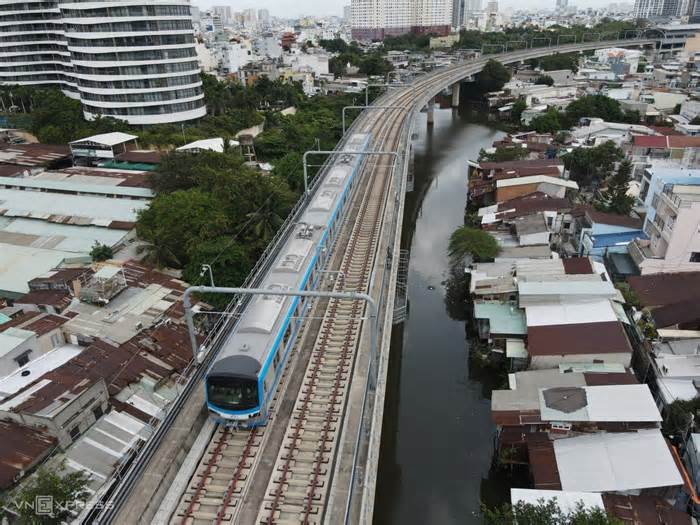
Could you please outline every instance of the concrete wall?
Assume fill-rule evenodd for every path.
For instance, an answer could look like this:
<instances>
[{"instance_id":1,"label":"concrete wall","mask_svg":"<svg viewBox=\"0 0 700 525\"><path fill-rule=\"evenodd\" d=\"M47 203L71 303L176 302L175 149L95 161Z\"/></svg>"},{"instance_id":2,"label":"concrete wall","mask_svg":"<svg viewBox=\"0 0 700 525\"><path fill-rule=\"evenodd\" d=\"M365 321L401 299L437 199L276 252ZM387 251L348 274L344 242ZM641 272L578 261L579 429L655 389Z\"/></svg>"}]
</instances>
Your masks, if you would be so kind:
<instances>
[{"instance_id":1,"label":"concrete wall","mask_svg":"<svg viewBox=\"0 0 700 525\"><path fill-rule=\"evenodd\" d=\"M648 274L668 272L691 271L700 271L700 263L689 262L692 252L700 252L700 201L687 208L680 208L671 233L670 242L656 234L652 236L651 243L654 250L660 249L659 245L667 244L664 257L659 259L645 259L640 265L641 274Z\"/></svg>"}]
</instances>

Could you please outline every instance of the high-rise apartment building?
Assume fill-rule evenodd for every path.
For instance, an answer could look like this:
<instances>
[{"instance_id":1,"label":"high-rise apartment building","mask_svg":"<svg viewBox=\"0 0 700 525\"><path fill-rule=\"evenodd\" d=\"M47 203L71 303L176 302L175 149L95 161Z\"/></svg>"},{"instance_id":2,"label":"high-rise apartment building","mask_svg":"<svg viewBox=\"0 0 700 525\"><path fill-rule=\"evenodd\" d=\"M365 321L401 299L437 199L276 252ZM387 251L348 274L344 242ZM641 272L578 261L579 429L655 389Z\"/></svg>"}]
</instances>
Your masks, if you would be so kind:
<instances>
[{"instance_id":1,"label":"high-rise apartment building","mask_svg":"<svg viewBox=\"0 0 700 525\"><path fill-rule=\"evenodd\" d=\"M442 36L449 34L452 23L453 0L351 0L351 18L352 38L358 40L381 40L387 36L394 36L411 32L419 34L434 34Z\"/></svg>"},{"instance_id":2,"label":"high-rise apartment building","mask_svg":"<svg viewBox=\"0 0 700 525\"><path fill-rule=\"evenodd\" d=\"M268 25L270 21L270 14L268 9L259 9L257 13L257 17L260 24L264 25Z\"/></svg>"},{"instance_id":3,"label":"high-rise apartment building","mask_svg":"<svg viewBox=\"0 0 700 525\"><path fill-rule=\"evenodd\" d=\"M568 6L568 0L556 0L556 5L555 3L556 9L557 11L561 11L565 10Z\"/></svg>"},{"instance_id":4,"label":"high-rise apartment building","mask_svg":"<svg viewBox=\"0 0 700 525\"><path fill-rule=\"evenodd\" d=\"M85 117L110 116L138 125L180 122L200 118L206 114L199 68L196 55L189 1L181 0L153 0L67 3L54 0L31 0L4 3L0 11L0 84L33 86L50 85L59 87L65 94L81 101Z\"/></svg>"},{"instance_id":5,"label":"high-rise apartment building","mask_svg":"<svg viewBox=\"0 0 700 525\"><path fill-rule=\"evenodd\" d=\"M634 9L634 17L638 19L646 19L661 15L664 8L664 0L635 0Z\"/></svg>"}]
</instances>

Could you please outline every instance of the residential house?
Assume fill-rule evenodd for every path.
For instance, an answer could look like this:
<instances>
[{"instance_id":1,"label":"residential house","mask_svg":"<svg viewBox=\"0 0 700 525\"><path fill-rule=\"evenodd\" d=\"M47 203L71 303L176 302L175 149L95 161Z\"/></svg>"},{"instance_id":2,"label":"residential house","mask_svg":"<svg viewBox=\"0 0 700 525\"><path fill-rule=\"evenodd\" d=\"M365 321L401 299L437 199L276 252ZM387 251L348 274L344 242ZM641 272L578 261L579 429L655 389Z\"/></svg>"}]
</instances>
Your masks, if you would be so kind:
<instances>
[{"instance_id":1,"label":"residential house","mask_svg":"<svg viewBox=\"0 0 700 525\"><path fill-rule=\"evenodd\" d=\"M693 271L700 270L700 231L697 226L700 222L700 177L688 177L681 183L664 182L662 178L650 189L651 203L646 209L647 214L643 229L648 238L638 240L630 245L629 253L643 275L664 272Z\"/></svg>"},{"instance_id":2,"label":"residential house","mask_svg":"<svg viewBox=\"0 0 700 525\"><path fill-rule=\"evenodd\" d=\"M501 180L538 175L542 175L551 178L562 178L564 174L564 165L560 159L537 159L533 160L521 160L501 162L469 162L469 199L484 205L499 201L496 197L496 183ZM523 191L514 196L523 195L537 191L536 187L527 191Z\"/></svg>"},{"instance_id":3,"label":"residential house","mask_svg":"<svg viewBox=\"0 0 700 525\"><path fill-rule=\"evenodd\" d=\"M566 248L581 256L593 256L602 257L610 252L626 253L628 244L637 238L646 238L642 225L642 220L638 218L599 211L590 206L580 206L572 211L572 216L574 217L573 232L570 238L571 247Z\"/></svg>"}]
</instances>

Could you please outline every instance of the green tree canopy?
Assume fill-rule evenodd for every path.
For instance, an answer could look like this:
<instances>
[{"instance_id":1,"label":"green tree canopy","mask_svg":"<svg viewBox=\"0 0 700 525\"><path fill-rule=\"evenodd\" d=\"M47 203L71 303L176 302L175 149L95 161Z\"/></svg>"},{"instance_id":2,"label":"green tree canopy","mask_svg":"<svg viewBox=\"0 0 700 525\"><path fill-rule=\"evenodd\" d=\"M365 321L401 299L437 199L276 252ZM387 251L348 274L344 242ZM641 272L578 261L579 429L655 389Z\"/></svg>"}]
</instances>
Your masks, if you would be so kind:
<instances>
[{"instance_id":1,"label":"green tree canopy","mask_svg":"<svg viewBox=\"0 0 700 525\"><path fill-rule=\"evenodd\" d=\"M620 164L616 173L608 179L607 190L602 193L601 197L596 203L596 208L606 212L624 215L629 215L634 204L634 198L628 195L632 166L629 160L624 160Z\"/></svg>"},{"instance_id":2,"label":"green tree canopy","mask_svg":"<svg viewBox=\"0 0 700 525\"><path fill-rule=\"evenodd\" d=\"M562 510L555 499L546 500L542 499L536 504L520 502L514 505L505 505L496 509L483 508L484 522L488 525L511 525L515 524L540 525L623 525L622 521L614 517L610 517L601 509L592 509L586 508L581 501L574 510L568 511Z\"/></svg>"},{"instance_id":3,"label":"green tree canopy","mask_svg":"<svg viewBox=\"0 0 700 525\"><path fill-rule=\"evenodd\" d=\"M470 254L476 261L483 261L492 259L496 257L501 250L495 238L488 233L480 229L463 226L453 232L449 240L448 251L450 257L454 260L461 260Z\"/></svg>"},{"instance_id":4,"label":"green tree canopy","mask_svg":"<svg viewBox=\"0 0 700 525\"><path fill-rule=\"evenodd\" d=\"M476 84L477 89L482 93L484 93L501 90L505 84L511 77L510 73L506 67L496 60L490 59L485 65L482 71L477 75Z\"/></svg>"},{"instance_id":5,"label":"green tree canopy","mask_svg":"<svg viewBox=\"0 0 700 525\"><path fill-rule=\"evenodd\" d=\"M111 247L107 245L100 243L96 241L93 246L90 252L91 259L96 262L104 261L113 258L113 251Z\"/></svg>"},{"instance_id":6,"label":"green tree canopy","mask_svg":"<svg viewBox=\"0 0 700 525\"><path fill-rule=\"evenodd\" d=\"M519 124L521 121L522 113L527 107L527 103L522 99L518 99L513 105L511 111L511 120L515 123Z\"/></svg>"},{"instance_id":7,"label":"green tree canopy","mask_svg":"<svg viewBox=\"0 0 700 525\"><path fill-rule=\"evenodd\" d=\"M566 169L570 170L572 180L576 181L581 187L587 187L594 183L597 184L608 177L612 172L615 163L623 160L625 153L610 140L598 146L590 148L580 147L565 155L563 158Z\"/></svg>"},{"instance_id":8,"label":"green tree canopy","mask_svg":"<svg viewBox=\"0 0 700 525\"><path fill-rule=\"evenodd\" d=\"M529 127L539 133L550 133L555 134L566 127L563 121L565 120L560 112L553 108L551 108L542 114L534 118L530 122Z\"/></svg>"},{"instance_id":9,"label":"green tree canopy","mask_svg":"<svg viewBox=\"0 0 700 525\"><path fill-rule=\"evenodd\" d=\"M551 86L554 84L554 80L551 76L547 75L540 75L540 76L536 78L534 83L537 85L544 85Z\"/></svg>"},{"instance_id":10,"label":"green tree canopy","mask_svg":"<svg viewBox=\"0 0 700 525\"><path fill-rule=\"evenodd\" d=\"M528 149L523 147L519 144L517 144L511 147L497 146L493 152L488 152L481 148L478 158L479 162L503 162L521 159L527 157L528 153Z\"/></svg>"},{"instance_id":11,"label":"green tree canopy","mask_svg":"<svg viewBox=\"0 0 700 525\"><path fill-rule=\"evenodd\" d=\"M52 524L72 522L74 512L80 512L83 504L88 500L90 493L87 489L89 475L82 471L67 473L63 475L58 470L41 467L22 486L11 502L4 504L7 508L18 514L20 523L36 525L41 524ZM52 510L50 514L40 514L36 512L37 499L41 499L45 502L49 502Z\"/></svg>"}]
</instances>

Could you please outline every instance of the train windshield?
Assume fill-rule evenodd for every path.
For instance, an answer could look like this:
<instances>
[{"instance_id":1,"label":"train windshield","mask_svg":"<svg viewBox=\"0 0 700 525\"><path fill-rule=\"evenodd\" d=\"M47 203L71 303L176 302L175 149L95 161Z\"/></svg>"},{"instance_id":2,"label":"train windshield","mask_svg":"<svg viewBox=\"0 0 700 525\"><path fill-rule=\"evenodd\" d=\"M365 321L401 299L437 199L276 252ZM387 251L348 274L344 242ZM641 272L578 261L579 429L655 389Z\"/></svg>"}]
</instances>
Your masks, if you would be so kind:
<instances>
[{"instance_id":1,"label":"train windshield","mask_svg":"<svg viewBox=\"0 0 700 525\"><path fill-rule=\"evenodd\" d=\"M232 410L247 410L258 406L257 383L255 380L239 378L222 377L210 377L208 380L208 399L210 403L223 409Z\"/></svg>"}]
</instances>

